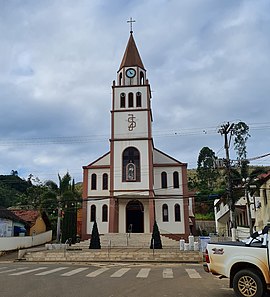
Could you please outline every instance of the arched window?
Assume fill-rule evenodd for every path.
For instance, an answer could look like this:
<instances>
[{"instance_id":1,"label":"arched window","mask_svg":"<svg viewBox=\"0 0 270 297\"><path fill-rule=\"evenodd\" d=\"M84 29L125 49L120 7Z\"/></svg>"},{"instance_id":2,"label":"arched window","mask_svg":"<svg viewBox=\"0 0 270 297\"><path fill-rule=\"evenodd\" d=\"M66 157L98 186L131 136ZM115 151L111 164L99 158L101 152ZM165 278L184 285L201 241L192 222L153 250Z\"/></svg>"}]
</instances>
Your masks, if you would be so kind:
<instances>
[{"instance_id":1,"label":"arched window","mask_svg":"<svg viewBox=\"0 0 270 297\"><path fill-rule=\"evenodd\" d=\"M135 148L133 147L129 147L124 150L123 154L122 167L122 181L124 182L128 181L139 182L140 180L140 155L139 151Z\"/></svg>"},{"instance_id":2,"label":"arched window","mask_svg":"<svg viewBox=\"0 0 270 297\"><path fill-rule=\"evenodd\" d=\"M141 70L140 75L140 84L143 85L144 85L144 74Z\"/></svg>"},{"instance_id":3,"label":"arched window","mask_svg":"<svg viewBox=\"0 0 270 297\"><path fill-rule=\"evenodd\" d=\"M97 188L97 176L94 172L91 176L91 190L96 190Z\"/></svg>"},{"instance_id":4,"label":"arched window","mask_svg":"<svg viewBox=\"0 0 270 297\"><path fill-rule=\"evenodd\" d=\"M162 207L162 214L163 222L167 222L169 221L168 206L167 204L163 204Z\"/></svg>"},{"instance_id":5,"label":"arched window","mask_svg":"<svg viewBox=\"0 0 270 297\"><path fill-rule=\"evenodd\" d=\"M133 93L130 92L128 95L128 107L134 107L133 97Z\"/></svg>"},{"instance_id":6,"label":"arched window","mask_svg":"<svg viewBox=\"0 0 270 297\"><path fill-rule=\"evenodd\" d=\"M141 107L142 105L142 101L141 99L142 95L141 97L141 92L137 92L136 95L136 107Z\"/></svg>"},{"instance_id":7,"label":"arched window","mask_svg":"<svg viewBox=\"0 0 270 297\"><path fill-rule=\"evenodd\" d=\"M103 190L108 190L108 175L109 174L105 173L103 175Z\"/></svg>"},{"instance_id":8,"label":"arched window","mask_svg":"<svg viewBox=\"0 0 270 297\"><path fill-rule=\"evenodd\" d=\"M173 187L175 188L179 188L179 174L176 170L173 174Z\"/></svg>"},{"instance_id":9,"label":"arched window","mask_svg":"<svg viewBox=\"0 0 270 297\"><path fill-rule=\"evenodd\" d=\"M175 218L175 222L180 222L181 220L180 209L180 205L179 204L175 204L174 209Z\"/></svg>"},{"instance_id":10,"label":"arched window","mask_svg":"<svg viewBox=\"0 0 270 297\"><path fill-rule=\"evenodd\" d=\"M91 209L90 220L92 222L96 221L96 206L95 205L91 205Z\"/></svg>"},{"instance_id":11,"label":"arched window","mask_svg":"<svg viewBox=\"0 0 270 297\"><path fill-rule=\"evenodd\" d=\"M122 73L120 73L119 76L119 84L121 87L122 83Z\"/></svg>"},{"instance_id":12,"label":"arched window","mask_svg":"<svg viewBox=\"0 0 270 297\"><path fill-rule=\"evenodd\" d=\"M167 173L166 172L162 172L161 175L161 187L163 188L167 188Z\"/></svg>"},{"instance_id":13,"label":"arched window","mask_svg":"<svg viewBox=\"0 0 270 297\"><path fill-rule=\"evenodd\" d=\"M120 108L125 108L125 93L121 93L120 96Z\"/></svg>"},{"instance_id":14,"label":"arched window","mask_svg":"<svg viewBox=\"0 0 270 297\"><path fill-rule=\"evenodd\" d=\"M108 206L107 205L103 205L102 208L102 222L108 222Z\"/></svg>"}]
</instances>

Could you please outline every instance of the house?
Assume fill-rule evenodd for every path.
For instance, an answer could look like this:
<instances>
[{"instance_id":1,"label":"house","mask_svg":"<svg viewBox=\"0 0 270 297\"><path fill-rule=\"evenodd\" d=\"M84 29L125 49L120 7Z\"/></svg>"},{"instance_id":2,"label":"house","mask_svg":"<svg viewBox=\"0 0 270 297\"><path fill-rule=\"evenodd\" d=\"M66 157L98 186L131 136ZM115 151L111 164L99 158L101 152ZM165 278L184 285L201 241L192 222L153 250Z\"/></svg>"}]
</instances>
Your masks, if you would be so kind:
<instances>
[{"instance_id":1,"label":"house","mask_svg":"<svg viewBox=\"0 0 270 297\"><path fill-rule=\"evenodd\" d=\"M36 235L51 230L51 225L48 217L45 211L39 212L41 211L35 210L31 210L11 209L12 213L23 220L24 221L28 223L29 229L28 235L33 236L31 235Z\"/></svg>"},{"instance_id":2,"label":"house","mask_svg":"<svg viewBox=\"0 0 270 297\"><path fill-rule=\"evenodd\" d=\"M19 217L11 211L3 207L0 207L0 237L4 237L21 236L25 235L29 226L27 222L21 218Z\"/></svg>"},{"instance_id":3,"label":"house","mask_svg":"<svg viewBox=\"0 0 270 297\"><path fill-rule=\"evenodd\" d=\"M214 200L214 211L215 217L216 231L219 235L224 236L231 236L230 229L231 224L229 206L224 198ZM238 236L241 232L241 237L248 237L249 233L249 229L248 212L246 197L242 197L236 202L235 207L237 231ZM255 217L256 207L260 201L260 197L249 196L250 203L251 207L251 212L252 224L254 225L255 221Z\"/></svg>"},{"instance_id":4,"label":"house","mask_svg":"<svg viewBox=\"0 0 270 297\"><path fill-rule=\"evenodd\" d=\"M256 230L260 230L270 222L270 170L268 173L262 174L258 177L262 182L260 188L260 201L256 203L255 225L256 229Z\"/></svg>"},{"instance_id":5,"label":"house","mask_svg":"<svg viewBox=\"0 0 270 297\"><path fill-rule=\"evenodd\" d=\"M189 195L187 185L187 164L178 160L155 147L152 132L153 115L151 106L152 94L146 70L141 58L134 39L132 30L117 74L117 80L113 81L112 88L111 132L109 152L83 167L83 201L82 224L82 239L89 238L95 221L101 234L108 233L124 233L128 232L141 233L151 233L155 220L158 224L161 234L172 234L187 238L193 225L194 217L189 205ZM188 217L190 213L192 218Z\"/></svg>"}]
</instances>

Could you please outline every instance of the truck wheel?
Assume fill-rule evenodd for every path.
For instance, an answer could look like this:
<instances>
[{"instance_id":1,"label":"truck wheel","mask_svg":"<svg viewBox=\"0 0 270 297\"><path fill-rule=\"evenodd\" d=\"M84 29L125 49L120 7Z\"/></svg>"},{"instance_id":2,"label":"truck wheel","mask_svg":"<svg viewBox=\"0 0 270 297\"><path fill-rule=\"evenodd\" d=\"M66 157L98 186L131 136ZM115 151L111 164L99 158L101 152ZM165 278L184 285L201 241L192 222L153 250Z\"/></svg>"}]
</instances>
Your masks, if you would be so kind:
<instances>
[{"instance_id":1,"label":"truck wheel","mask_svg":"<svg viewBox=\"0 0 270 297\"><path fill-rule=\"evenodd\" d=\"M262 297L265 291L265 286L263 281L256 271L254 270L247 270L243 269L236 273L233 279L233 288L237 296L242 297Z\"/></svg>"}]
</instances>

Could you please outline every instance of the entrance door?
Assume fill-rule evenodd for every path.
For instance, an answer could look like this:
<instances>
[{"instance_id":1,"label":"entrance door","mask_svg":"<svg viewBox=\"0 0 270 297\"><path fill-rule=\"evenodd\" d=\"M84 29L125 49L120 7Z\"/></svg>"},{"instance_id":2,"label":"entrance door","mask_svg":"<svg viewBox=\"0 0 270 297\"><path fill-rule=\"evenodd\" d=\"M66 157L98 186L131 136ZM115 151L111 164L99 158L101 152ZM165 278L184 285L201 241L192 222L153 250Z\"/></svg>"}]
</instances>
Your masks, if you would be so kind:
<instances>
[{"instance_id":1,"label":"entrance door","mask_svg":"<svg viewBox=\"0 0 270 297\"><path fill-rule=\"evenodd\" d=\"M144 210L143 205L140 201L136 200L133 200L128 203L126 207L126 232L140 233L144 233Z\"/></svg>"}]
</instances>

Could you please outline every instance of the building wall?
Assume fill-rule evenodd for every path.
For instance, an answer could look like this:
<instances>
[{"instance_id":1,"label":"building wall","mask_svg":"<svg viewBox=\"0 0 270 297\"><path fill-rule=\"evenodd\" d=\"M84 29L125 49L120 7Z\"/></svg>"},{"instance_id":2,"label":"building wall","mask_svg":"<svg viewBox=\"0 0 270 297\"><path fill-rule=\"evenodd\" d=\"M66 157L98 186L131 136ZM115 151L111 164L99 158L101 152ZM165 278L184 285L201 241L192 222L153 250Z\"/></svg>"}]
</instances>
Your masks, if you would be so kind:
<instances>
[{"instance_id":1,"label":"building wall","mask_svg":"<svg viewBox=\"0 0 270 297\"><path fill-rule=\"evenodd\" d=\"M33 225L30 229L29 235L32 236L32 235L36 235L41 233L46 232L46 225L41 216L36 219L35 225Z\"/></svg>"},{"instance_id":2,"label":"building wall","mask_svg":"<svg viewBox=\"0 0 270 297\"><path fill-rule=\"evenodd\" d=\"M270 179L267 181L261 186L260 191L260 207L257 207L256 210L256 218L255 225L257 230L263 229L263 227L267 225L270 221Z\"/></svg>"},{"instance_id":3,"label":"building wall","mask_svg":"<svg viewBox=\"0 0 270 297\"><path fill-rule=\"evenodd\" d=\"M115 191L119 190L124 191L136 190L149 189L149 165L148 142L139 140L129 140L127 141L115 142L114 147L115 151L114 158L114 189ZM128 147L134 147L138 149L140 153L140 174L141 178L140 182L122 182L122 152Z\"/></svg>"},{"instance_id":4,"label":"building wall","mask_svg":"<svg viewBox=\"0 0 270 297\"><path fill-rule=\"evenodd\" d=\"M129 86L131 87L125 86L124 88L122 87L118 87L114 88L115 96L114 104L113 109L122 111L124 109L125 111L128 107L127 102L128 97L128 93L132 92L133 94L134 101L135 105L133 106L136 106L136 94L137 92L141 92L142 96L142 108L136 107L136 109L145 109L148 107L147 96L147 91L148 87L147 86L143 86L137 85L135 87ZM120 105L120 95L121 93L125 93L126 95L126 108L121 108Z\"/></svg>"},{"instance_id":5,"label":"building wall","mask_svg":"<svg viewBox=\"0 0 270 297\"><path fill-rule=\"evenodd\" d=\"M110 169L108 168L95 168L91 169L88 169L88 196L109 196L109 192L110 182L109 183L110 177ZM97 176L97 186L96 190L92 190L91 188L91 184L92 174L96 174ZM108 190L103 190L103 174L106 173L108 174Z\"/></svg>"},{"instance_id":6,"label":"building wall","mask_svg":"<svg viewBox=\"0 0 270 297\"><path fill-rule=\"evenodd\" d=\"M8 237L13 236L13 221L12 221L8 219L6 219L0 218L0 237Z\"/></svg>"},{"instance_id":7,"label":"building wall","mask_svg":"<svg viewBox=\"0 0 270 297\"><path fill-rule=\"evenodd\" d=\"M159 227L160 233L185 234L184 207L183 200L181 199L155 199L155 210L156 220ZM181 220L178 222L175 221L174 210L174 208L176 204L180 204L180 216ZM163 219L162 210L162 206L165 204L169 205L168 206L168 222L164 222Z\"/></svg>"},{"instance_id":8,"label":"building wall","mask_svg":"<svg viewBox=\"0 0 270 297\"><path fill-rule=\"evenodd\" d=\"M182 168L178 166L172 167L167 167L163 166L165 167L154 167L154 186L155 194L158 195L183 195L182 174ZM167 173L167 188L162 189L161 178L162 171ZM173 174L174 172L178 172L179 180L179 188L174 188L173 185Z\"/></svg>"},{"instance_id":9,"label":"building wall","mask_svg":"<svg viewBox=\"0 0 270 297\"><path fill-rule=\"evenodd\" d=\"M98 230L100 234L103 234L108 233L108 229L109 223L107 222L102 222L102 207L103 205L107 205L108 209L108 221L109 219L109 214L110 210L109 205L109 199L103 199L101 200L88 201L87 204L87 225L86 223L87 229L87 233L90 234L92 233L92 230L94 222L91 221L91 205L95 205L96 207L96 221L98 226Z\"/></svg>"}]
</instances>

